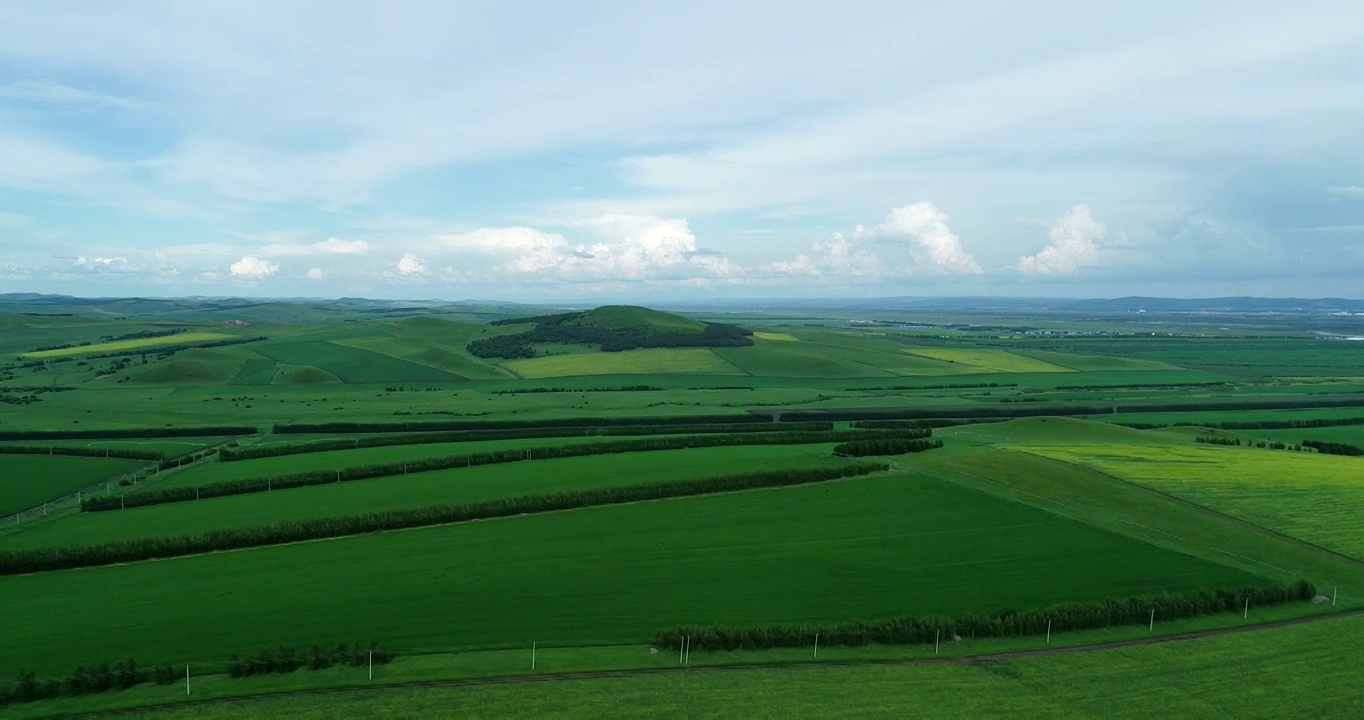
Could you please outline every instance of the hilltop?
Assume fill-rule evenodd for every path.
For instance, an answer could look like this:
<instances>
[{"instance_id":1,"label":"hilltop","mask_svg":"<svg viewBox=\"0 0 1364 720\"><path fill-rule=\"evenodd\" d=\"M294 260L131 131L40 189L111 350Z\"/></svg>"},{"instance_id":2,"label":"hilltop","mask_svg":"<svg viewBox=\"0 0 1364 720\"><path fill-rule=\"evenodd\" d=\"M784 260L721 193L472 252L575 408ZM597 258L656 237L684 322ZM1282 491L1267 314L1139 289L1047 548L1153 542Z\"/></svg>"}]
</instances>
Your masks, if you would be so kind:
<instances>
[{"instance_id":1,"label":"hilltop","mask_svg":"<svg viewBox=\"0 0 1364 720\"><path fill-rule=\"evenodd\" d=\"M496 321L489 324L497 326L533 326L524 331L476 340L467 345L470 354L485 358L533 358L539 355L537 346L553 344L568 345L594 345L605 353L644 348L705 347L736 347L752 345L751 331L736 326L698 321L672 314L636 306L604 306L592 310Z\"/></svg>"}]
</instances>

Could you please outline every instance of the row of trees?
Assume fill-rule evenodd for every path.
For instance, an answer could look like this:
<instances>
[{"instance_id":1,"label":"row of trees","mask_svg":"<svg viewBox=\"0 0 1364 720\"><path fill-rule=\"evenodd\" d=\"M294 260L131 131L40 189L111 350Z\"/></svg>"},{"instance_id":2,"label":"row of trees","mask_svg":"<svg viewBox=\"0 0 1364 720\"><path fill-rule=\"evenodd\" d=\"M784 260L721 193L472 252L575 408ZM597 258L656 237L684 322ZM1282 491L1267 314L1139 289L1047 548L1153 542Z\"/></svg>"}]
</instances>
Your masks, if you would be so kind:
<instances>
[{"instance_id":1,"label":"row of trees","mask_svg":"<svg viewBox=\"0 0 1364 720\"><path fill-rule=\"evenodd\" d=\"M146 682L167 685L178 681L182 676L172 666L162 665L149 670L139 670L136 661L130 658L111 665L104 663L78 667L64 679L39 679L33 671L19 670L17 682L6 692L0 692L0 703L27 702L64 696L75 696L127 689ZM305 667L316 670L340 665L363 666L372 661L376 664L387 664L396 657L377 642L343 643L330 650L316 644L306 651L281 646L244 655L232 655L228 663L228 674L234 678L273 673L289 673Z\"/></svg>"},{"instance_id":2,"label":"row of trees","mask_svg":"<svg viewBox=\"0 0 1364 720\"><path fill-rule=\"evenodd\" d=\"M542 428L432 432L412 434L377 434L354 438L341 438L303 443L266 445L223 449L220 454L220 460L230 461L369 447L467 442L486 440L594 436L783 432L788 431L819 432L833 430L833 422L809 422L778 425L774 423L615 426Z\"/></svg>"},{"instance_id":3,"label":"row of trees","mask_svg":"<svg viewBox=\"0 0 1364 720\"><path fill-rule=\"evenodd\" d=\"M30 430L10 430L0 431L0 440L47 440L92 439L155 438L184 437L213 437L251 435L259 431L254 426L229 426L173 427L168 425L161 428L129 428L98 430L54 430L50 431Z\"/></svg>"},{"instance_id":4,"label":"row of trees","mask_svg":"<svg viewBox=\"0 0 1364 720\"><path fill-rule=\"evenodd\" d=\"M128 494L120 497L96 497L83 500L82 510L89 512L117 510L135 507L276 490L447 469L525 461L606 454L743 445L780 445L809 444L869 439L900 435L897 431L851 430L820 432L786 432L676 436L496 451L352 467L338 470L324 470L222 482L191 487L168 488Z\"/></svg>"},{"instance_id":5,"label":"row of trees","mask_svg":"<svg viewBox=\"0 0 1364 720\"><path fill-rule=\"evenodd\" d=\"M850 423L850 427L860 429L914 429L951 427L970 424L980 424L986 422L996 422L1000 420L985 420L981 421L961 419L929 419L927 420L863 420Z\"/></svg>"},{"instance_id":6,"label":"row of trees","mask_svg":"<svg viewBox=\"0 0 1364 720\"><path fill-rule=\"evenodd\" d=\"M341 665L362 666L371 661L376 664L388 664L395 656L376 641L368 643L339 643L332 651L315 644L304 653L292 647L263 648L255 653L243 655L234 654L229 658L228 673L233 678L248 677L254 675L290 673L304 667L315 670Z\"/></svg>"},{"instance_id":7,"label":"row of trees","mask_svg":"<svg viewBox=\"0 0 1364 720\"><path fill-rule=\"evenodd\" d=\"M960 637L988 638L1039 635L1048 632L1087 630L1146 623L1153 618L1164 621L1242 610L1247 605L1258 607L1310 600L1317 594L1314 586L1305 580L1297 583L1159 594L1097 601L1064 603L1037 610L1021 611L1005 609L993 615L971 614L956 618L906 616L870 622L855 621L824 625L785 625L681 627L656 633L654 644L663 647L678 647L684 638L691 638L691 648L698 650L728 650L809 647L817 635L822 646L861 646L869 644L923 644Z\"/></svg>"},{"instance_id":8,"label":"row of trees","mask_svg":"<svg viewBox=\"0 0 1364 720\"><path fill-rule=\"evenodd\" d=\"M1300 444L1304 447L1308 447L1313 449L1320 453L1326 454L1348 456L1364 456L1364 449L1352 445L1340 443L1310 440L1305 440Z\"/></svg>"},{"instance_id":9,"label":"row of trees","mask_svg":"<svg viewBox=\"0 0 1364 720\"><path fill-rule=\"evenodd\" d=\"M845 391L903 391L926 390L1007 388L1019 387L1017 383L1004 383L991 382L987 383L962 383L918 385L868 386L842 388Z\"/></svg>"},{"instance_id":10,"label":"row of trees","mask_svg":"<svg viewBox=\"0 0 1364 720\"><path fill-rule=\"evenodd\" d=\"M442 505L348 516L281 522L256 527L216 530L200 534L138 539L64 548L38 548L0 552L0 576L123 563L355 535L383 531L616 504L771 487L790 486L864 475L889 469L886 463L856 463L843 466L789 469L498 499L455 505Z\"/></svg>"},{"instance_id":11,"label":"row of trees","mask_svg":"<svg viewBox=\"0 0 1364 720\"><path fill-rule=\"evenodd\" d=\"M1195 438L1195 442L1205 444L1224 446L1234 446L1239 447L1243 445L1261 449L1304 451L1304 444L1292 445L1278 441L1252 440L1248 439L1244 441L1240 438L1221 436L1200 436Z\"/></svg>"},{"instance_id":12,"label":"row of trees","mask_svg":"<svg viewBox=\"0 0 1364 720\"><path fill-rule=\"evenodd\" d=\"M663 391L663 387L648 385L631 385L627 386L580 388L543 387L497 390L489 394L498 395L535 394L558 393L616 392L640 392Z\"/></svg>"},{"instance_id":13,"label":"row of trees","mask_svg":"<svg viewBox=\"0 0 1364 720\"><path fill-rule=\"evenodd\" d=\"M783 413L781 418L799 421L820 420L926 419L933 418L994 418L1052 416L1075 416L1139 412L1180 412L1364 407L1364 397L1306 398L1300 397L1285 401L1267 400L1216 400L1185 402L1137 402L1071 405L1040 402L1034 407L1015 407L913 408L891 408L793 411Z\"/></svg>"},{"instance_id":14,"label":"row of trees","mask_svg":"<svg viewBox=\"0 0 1364 720\"><path fill-rule=\"evenodd\" d=\"M944 443L940 440L895 438L891 439L862 440L843 443L835 446L834 451L835 455L849 457L888 456L922 452L942 447ZM931 429L920 432L931 433Z\"/></svg>"},{"instance_id":15,"label":"row of trees","mask_svg":"<svg viewBox=\"0 0 1364 720\"><path fill-rule=\"evenodd\" d=\"M38 446L0 446L0 454L45 455L56 455L86 457L115 458L141 460L164 460L164 453L155 451L132 449L76 447Z\"/></svg>"},{"instance_id":16,"label":"row of trees","mask_svg":"<svg viewBox=\"0 0 1364 720\"><path fill-rule=\"evenodd\" d=\"M1320 428L1364 425L1364 417L1348 417L1344 418L1322 418L1283 420L1205 422L1184 421L1173 423L1119 423L1125 427L1143 430L1162 429L1172 427L1198 427L1210 429L1233 430L1315 429Z\"/></svg>"},{"instance_id":17,"label":"row of trees","mask_svg":"<svg viewBox=\"0 0 1364 720\"><path fill-rule=\"evenodd\" d=\"M476 421L464 420L388 423L373 423L351 422L275 424L272 429L275 434L325 434L415 432L466 430L491 430L537 428L627 426L650 425L727 424L773 423L773 416L765 414L726 414L718 415L650 416L636 417L586 417L521 420Z\"/></svg>"}]
</instances>

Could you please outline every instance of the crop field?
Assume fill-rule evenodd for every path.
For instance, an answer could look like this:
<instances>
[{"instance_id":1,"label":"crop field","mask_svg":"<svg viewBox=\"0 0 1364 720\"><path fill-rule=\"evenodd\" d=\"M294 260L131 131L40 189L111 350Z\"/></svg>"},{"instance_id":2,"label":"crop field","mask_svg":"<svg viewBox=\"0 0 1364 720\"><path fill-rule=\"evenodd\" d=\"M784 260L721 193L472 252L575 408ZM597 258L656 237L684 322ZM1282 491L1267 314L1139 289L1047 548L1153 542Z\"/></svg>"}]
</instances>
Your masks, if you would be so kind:
<instances>
[{"instance_id":1,"label":"crop field","mask_svg":"<svg viewBox=\"0 0 1364 720\"><path fill-rule=\"evenodd\" d=\"M66 304L47 298L38 313L0 316L0 445L183 453L404 435L423 429L551 428L542 437L362 447L224 462L218 453L15 518L0 534L0 700L20 666L57 681L77 666L135 658L141 668L191 665L198 698L351 685L350 667L239 679L224 672L232 653L377 639L399 655L375 680L443 680L523 674L522 649L537 644L545 673L673 667L677 659L648 653L656 634L683 626L747 649L698 651L697 665L812 662L804 634L762 626L791 623L838 637L817 661L934 657L933 637L902 634L860 646L855 621L951 618L966 637L940 649L952 657L1053 644L1068 647L1294 618L1314 624L1212 640L974 665L827 669L797 679L778 670L572 683L262 701L254 708L304 716L427 714L435 696L482 714L714 714L901 717L914 714L1253 715L1306 708L1321 716L1358 714L1272 684L1310 687L1319 694L1353 677L1349 658L1364 621L1314 621L1364 604L1364 458L1198 444L1196 423L1260 423L1218 433L1246 439L1364 443L1358 344L1324 341L1315 331L1364 321L1336 315L1320 326L1281 315L966 313L878 310L668 313L629 306L573 307L139 300ZM103 458L0 454L0 514L38 505L149 463ZM631 433L629 418L653 418L674 431L692 421L717 445L551 458L519 451L669 435L556 435L609 423ZM0 719L161 702L175 688L145 684L126 690L0 706ZM405 463L509 449L511 462L408 473ZM769 431L835 427L840 435L789 435L808 444L753 445L729 420ZM170 330L139 356L94 358L124 338ZM1093 603L1148 594L1156 622ZM1047 640L1035 619L1099 618ZM205 336L267 338L245 344L176 349ZM323 484L289 488L263 479L305 473ZM1255 645L1251 637L1283 637L1283 650ZM1228 690L1231 676L1250 678L1256 689ZM342 471L391 475L331 482ZM39 347L93 343L28 358ZM1229 611L1246 585L1253 601Z\"/></svg>"},{"instance_id":2,"label":"crop field","mask_svg":"<svg viewBox=\"0 0 1364 720\"><path fill-rule=\"evenodd\" d=\"M1364 459L1276 450L1207 446L1160 446L1117 444L1066 447L1059 445L1037 446L1019 445L1018 449L1070 462L1083 464L1126 480L1132 481L1358 558L1364 558L1364 534L1354 519L1364 512Z\"/></svg>"},{"instance_id":3,"label":"crop field","mask_svg":"<svg viewBox=\"0 0 1364 720\"><path fill-rule=\"evenodd\" d=\"M502 365L523 377L535 379L569 376L651 374L662 373L709 374L717 375L742 374L740 370L726 362L708 349L700 348L679 349L644 349L612 353L568 354L530 359L505 361Z\"/></svg>"},{"instance_id":4,"label":"crop field","mask_svg":"<svg viewBox=\"0 0 1364 720\"><path fill-rule=\"evenodd\" d=\"M252 527L274 523L450 504L606 487L617 487L792 467L804 468L847 465L850 461L830 456L831 446L750 446L658 451L653 453L591 456L436 471L354 481L96 513L83 513L0 538L0 550L57 546L198 533L221 529Z\"/></svg>"},{"instance_id":5,"label":"crop field","mask_svg":"<svg viewBox=\"0 0 1364 720\"><path fill-rule=\"evenodd\" d=\"M187 332L167 336L98 343L76 347L25 353L21 357L33 359L54 358L78 355L134 350L142 348L153 348L166 345L179 345L227 339L235 337L231 334L208 332Z\"/></svg>"},{"instance_id":6,"label":"crop field","mask_svg":"<svg viewBox=\"0 0 1364 720\"><path fill-rule=\"evenodd\" d=\"M55 673L78 657L139 657L148 662L219 658L236 649L280 643L304 646L344 626L348 636L385 638L394 648L507 645L540 638L545 643L583 644L643 641L659 629L686 622L719 623L821 621L913 614L991 612L1003 606L1034 607L1062 601L1261 582L1249 573L1161 549L1061 517L927 478L898 474L837 483L538 515L129 565L5 578L12 599L6 612L28 621L0 626L0 663L12 667L22 662ZM147 594L147 587L175 588L173 593ZM109 612L121 618L116 626L106 622ZM81 612L94 605L106 613Z\"/></svg>"},{"instance_id":7,"label":"crop field","mask_svg":"<svg viewBox=\"0 0 1364 720\"><path fill-rule=\"evenodd\" d=\"M69 494L87 486L130 470L145 463L133 460L85 457L0 454L0 516L42 504L46 500Z\"/></svg>"},{"instance_id":8,"label":"crop field","mask_svg":"<svg viewBox=\"0 0 1364 720\"><path fill-rule=\"evenodd\" d=\"M916 348L903 351L915 355L977 368L983 372L1026 373L1049 372L1075 372L1073 368L1067 367L1006 351L975 348L970 349L960 348Z\"/></svg>"}]
</instances>

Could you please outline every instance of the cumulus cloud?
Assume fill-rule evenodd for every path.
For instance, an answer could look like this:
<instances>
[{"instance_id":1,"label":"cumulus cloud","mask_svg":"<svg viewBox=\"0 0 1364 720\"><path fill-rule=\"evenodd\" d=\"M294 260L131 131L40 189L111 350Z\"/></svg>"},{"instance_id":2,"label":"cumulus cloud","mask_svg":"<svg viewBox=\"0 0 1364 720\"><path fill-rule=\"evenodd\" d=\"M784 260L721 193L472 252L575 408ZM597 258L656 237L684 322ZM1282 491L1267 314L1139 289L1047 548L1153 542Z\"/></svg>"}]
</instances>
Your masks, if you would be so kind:
<instances>
[{"instance_id":1,"label":"cumulus cloud","mask_svg":"<svg viewBox=\"0 0 1364 720\"><path fill-rule=\"evenodd\" d=\"M565 243L543 244L531 247L503 267L504 271L515 274L539 274L566 280L625 280L630 281L660 279L680 280L701 277L728 277L738 273L738 268L720 253L700 248L687 220L646 215L604 214L570 223L575 227L598 237L597 242L572 246Z\"/></svg>"},{"instance_id":2,"label":"cumulus cloud","mask_svg":"<svg viewBox=\"0 0 1364 720\"><path fill-rule=\"evenodd\" d=\"M1023 273L1034 275L1068 275L1077 273L1081 269L1101 264L1102 260L1100 244L1107 235L1107 226L1093 218L1087 205L1078 204L1059 217L1048 230L1050 244L1036 254L1020 258L1016 268Z\"/></svg>"},{"instance_id":3,"label":"cumulus cloud","mask_svg":"<svg viewBox=\"0 0 1364 720\"><path fill-rule=\"evenodd\" d=\"M365 240L343 240L335 237L331 237L324 241L310 244L302 244L291 242L278 242L267 245L261 250L261 254L267 257L303 256L321 254L343 254L352 255L363 254L369 251L370 247Z\"/></svg>"},{"instance_id":4,"label":"cumulus cloud","mask_svg":"<svg viewBox=\"0 0 1364 720\"><path fill-rule=\"evenodd\" d=\"M425 275L429 270L428 264L423 260L412 253L405 253L396 266L397 272L402 275L407 276L418 276Z\"/></svg>"},{"instance_id":5,"label":"cumulus cloud","mask_svg":"<svg viewBox=\"0 0 1364 720\"><path fill-rule=\"evenodd\" d=\"M306 274L307 279L314 281L321 281L327 279L327 273L321 269L315 267L308 270Z\"/></svg>"},{"instance_id":6,"label":"cumulus cloud","mask_svg":"<svg viewBox=\"0 0 1364 720\"><path fill-rule=\"evenodd\" d=\"M244 256L239 260L231 264L229 270L232 277L243 280L258 281L263 280L275 274L279 270L279 266L275 263L263 260L253 256Z\"/></svg>"},{"instance_id":7,"label":"cumulus cloud","mask_svg":"<svg viewBox=\"0 0 1364 720\"><path fill-rule=\"evenodd\" d=\"M466 252L489 255L508 254L521 254L569 247L569 242L562 235L555 233L546 233L533 228L521 226L499 228L483 228L465 233L434 235L431 240L436 249L455 252Z\"/></svg>"},{"instance_id":8,"label":"cumulus cloud","mask_svg":"<svg viewBox=\"0 0 1364 720\"><path fill-rule=\"evenodd\" d=\"M86 272L97 273L124 273L136 271L138 269L124 257L95 257L79 256L71 262L76 269Z\"/></svg>"},{"instance_id":9,"label":"cumulus cloud","mask_svg":"<svg viewBox=\"0 0 1364 720\"><path fill-rule=\"evenodd\" d=\"M948 225L949 217L930 201L920 201L901 207L892 209L881 225L871 229L858 227L854 234L859 237L901 238L910 240L918 247L921 260L944 272L967 274L979 274L983 271L972 255L965 251L958 236L951 231Z\"/></svg>"}]
</instances>

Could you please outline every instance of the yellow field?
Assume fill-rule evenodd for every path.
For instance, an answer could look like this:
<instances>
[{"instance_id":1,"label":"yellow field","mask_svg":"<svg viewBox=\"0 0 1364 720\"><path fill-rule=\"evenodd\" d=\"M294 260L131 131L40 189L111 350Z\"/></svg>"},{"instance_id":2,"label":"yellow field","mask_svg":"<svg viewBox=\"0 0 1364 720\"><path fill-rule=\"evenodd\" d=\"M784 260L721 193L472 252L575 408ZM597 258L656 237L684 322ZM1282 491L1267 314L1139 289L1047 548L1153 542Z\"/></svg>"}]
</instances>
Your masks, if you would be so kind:
<instances>
[{"instance_id":1,"label":"yellow field","mask_svg":"<svg viewBox=\"0 0 1364 720\"><path fill-rule=\"evenodd\" d=\"M921 348L904 350L904 352L914 355L978 368L983 372L1016 373L1037 373L1076 372L1072 369L1002 350L957 348Z\"/></svg>"},{"instance_id":2,"label":"yellow field","mask_svg":"<svg viewBox=\"0 0 1364 720\"><path fill-rule=\"evenodd\" d=\"M1364 459L1287 451L1195 445L1098 444L1069 446L1013 445L1013 449L1078 464L1194 502L1260 525L1359 558L1364 558L1364 529L1357 521L1364 513Z\"/></svg>"},{"instance_id":3,"label":"yellow field","mask_svg":"<svg viewBox=\"0 0 1364 720\"><path fill-rule=\"evenodd\" d=\"M232 338L230 334L210 332L190 332L161 337L136 339L95 344L71 348L25 353L20 357L33 358L42 358L59 357L92 353L111 352L157 346L204 342Z\"/></svg>"},{"instance_id":4,"label":"yellow field","mask_svg":"<svg viewBox=\"0 0 1364 720\"><path fill-rule=\"evenodd\" d=\"M657 374L676 373L737 375L742 373L735 367L705 348L686 348L676 349L659 348L606 353L600 352L561 355L530 359L507 360L502 365L526 378L536 379L552 377L619 374Z\"/></svg>"},{"instance_id":5,"label":"yellow field","mask_svg":"<svg viewBox=\"0 0 1364 720\"><path fill-rule=\"evenodd\" d=\"M756 331L752 334L757 338L774 341L791 342L796 342L799 340L790 334L777 332L760 332Z\"/></svg>"}]
</instances>

